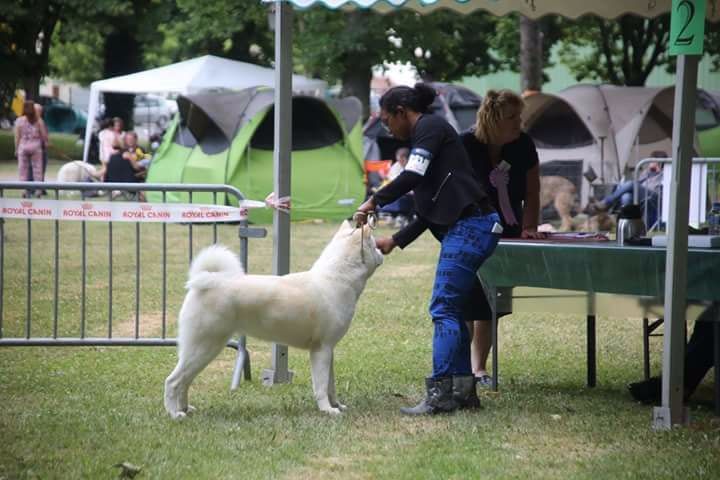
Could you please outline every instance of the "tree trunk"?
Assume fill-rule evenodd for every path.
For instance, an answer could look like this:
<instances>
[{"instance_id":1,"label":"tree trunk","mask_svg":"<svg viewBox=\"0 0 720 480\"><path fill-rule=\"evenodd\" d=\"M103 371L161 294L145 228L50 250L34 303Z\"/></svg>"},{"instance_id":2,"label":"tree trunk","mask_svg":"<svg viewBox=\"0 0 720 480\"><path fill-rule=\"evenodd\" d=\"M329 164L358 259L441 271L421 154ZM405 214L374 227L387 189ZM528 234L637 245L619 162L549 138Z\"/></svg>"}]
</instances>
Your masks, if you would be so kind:
<instances>
[{"instance_id":1,"label":"tree trunk","mask_svg":"<svg viewBox=\"0 0 720 480\"><path fill-rule=\"evenodd\" d=\"M22 86L25 93L25 100L31 100L37 102L39 97L39 88L41 80L41 75L38 73L25 75L22 81Z\"/></svg>"},{"instance_id":2,"label":"tree trunk","mask_svg":"<svg viewBox=\"0 0 720 480\"><path fill-rule=\"evenodd\" d=\"M37 101L39 97L39 88L43 77L48 69L48 62L52 36L58 20L57 12L48 11L44 12L45 17L37 33L27 37L28 42L25 46L28 52L34 52L27 57L28 62L22 80L22 85L25 92L25 99L30 100ZM35 50L40 46L40 51Z\"/></svg>"},{"instance_id":3,"label":"tree trunk","mask_svg":"<svg viewBox=\"0 0 720 480\"><path fill-rule=\"evenodd\" d=\"M344 67L340 75L342 85L341 96L355 96L360 100L363 110L363 121L369 117L370 93L370 85L372 78L372 68L375 62L368 56L366 47L356 41L355 48L348 49L342 56L341 61ZM367 37L370 12L362 10L357 10L345 14L345 31L348 38L359 39Z\"/></svg>"},{"instance_id":4,"label":"tree trunk","mask_svg":"<svg viewBox=\"0 0 720 480\"><path fill-rule=\"evenodd\" d=\"M137 72L142 70L141 47L133 31L129 29L121 29L107 36L104 51L104 77L108 78ZM112 93L104 93L105 118L118 117L123 119L125 126L128 130L133 128L133 116L134 94Z\"/></svg>"},{"instance_id":5,"label":"tree trunk","mask_svg":"<svg viewBox=\"0 0 720 480\"><path fill-rule=\"evenodd\" d=\"M360 101L363 108L363 120L365 121L369 116L370 94L370 85L372 78L372 67L369 63L364 65L353 63L343 72L342 79L342 87L341 96L356 96Z\"/></svg>"},{"instance_id":6,"label":"tree trunk","mask_svg":"<svg viewBox=\"0 0 720 480\"><path fill-rule=\"evenodd\" d=\"M521 49L520 56L521 78L521 91L541 91L543 82L543 66L542 35L538 22L530 19L524 16L520 16L520 43Z\"/></svg>"}]
</instances>

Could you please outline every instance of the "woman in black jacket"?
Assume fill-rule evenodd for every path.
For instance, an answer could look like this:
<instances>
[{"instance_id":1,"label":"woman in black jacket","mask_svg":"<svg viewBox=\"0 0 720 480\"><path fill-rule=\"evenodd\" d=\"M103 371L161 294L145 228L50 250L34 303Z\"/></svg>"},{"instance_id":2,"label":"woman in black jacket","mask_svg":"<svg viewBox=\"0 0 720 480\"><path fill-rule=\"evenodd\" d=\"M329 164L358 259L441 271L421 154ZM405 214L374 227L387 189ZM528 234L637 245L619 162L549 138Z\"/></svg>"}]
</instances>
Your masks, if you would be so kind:
<instances>
[{"instance_id":1,"label":"woman in black jacket","mask_svg":"<svg viewBox=\"0 0 720 480\"><path fill-rule=\"evenodd\" d=\"M382 124L398 139L411 141L410 157L404 171L360 206L356 217L361 224L368 213L393 201L410 191L414 191L416 219L391 237L377 238L377 247L387 255L397 246L404 248L427 229L442 243L429 310L434 324L432 375L426 379L426 398L415 407L400 409L403 413L413 415L431 414L479 406L470 361L470 335L462 317L462 311L474 284L477 270L494 251L501 233L500 218L491 206L485 193L474 177L470 162L458 135L450 124L441 117L425 113L437 94L430 86L420 83L413 88L404 86L391 88L380 100Z\"/></svg>"}]
</instances>

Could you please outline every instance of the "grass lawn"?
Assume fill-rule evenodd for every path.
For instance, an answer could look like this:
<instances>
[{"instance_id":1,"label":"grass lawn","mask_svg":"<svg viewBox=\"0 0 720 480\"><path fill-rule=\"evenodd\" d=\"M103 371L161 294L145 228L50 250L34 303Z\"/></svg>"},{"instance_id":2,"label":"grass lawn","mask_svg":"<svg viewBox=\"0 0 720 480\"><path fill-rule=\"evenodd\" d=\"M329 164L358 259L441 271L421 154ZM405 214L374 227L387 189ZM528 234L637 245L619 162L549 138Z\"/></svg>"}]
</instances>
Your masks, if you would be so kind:
<instances>
[{"instance_id":1,"label":"grass lawn","mask_svg":"<svg viewBox=\"0 0 720 480\"><path fill-rule=\"evenodd\" d=\"M228 391L235 352L227 348L197 379L190 391L190 401L199 411L184 422L171 422L162 405L163 381L177 362L175 348L78 347L74 348L0 348L0 478L116 478L115 464L126 461L143 468L138 478L196 479L201 478L349 478L437 479L492 478L720 478L720 422L707 406L691 405L692 426L662 433L650 430L651 408L632 402L624 385L641 377L641 320L598 318L598 388L585 388L584 318L547 314L515 314L500 323L502 372L500 393L482 391L483 410L429 418L402 418L397 409L420 400L430 365L431 322L426 311L438 246L427 234L405 250L393 253L368 283L349 332L336 349L336 375L339 398L351 408L340 419L319 414L312 398L307 354L291 348L289 362L296 375L292 384L264 388L258 380L262 369L269 367L270 345L250 339L253 380L233 392ZM25 321L26 222L6 221L3 330L6 337L23 336ZM133 335L135 226L115 224L114 233L113 335ZM53 223L33 223L33 335L46 335L52 330ZM86 327L90 335L107 331L107 225L89 223L88 228L88 265ZM69 221L60 228L61 249L60 333L78 335L80 311L80 225ZM140 335L157 335L161 328L159 234L153 226L142 226ZM169 226L168 279L170 333L181 301L188 255L187 227ZM337 226L329 224L293 224L291 270L308 269ZM249 270L255 273L270 272L272 239L251 240ZM211 241L208 227L194 228L194 249ZM222 228L221 241L237 247L236 229ZM654 371L658 370L660 342L653 339Z\"/></svg>"},{"instance_id":2,"label":"grass lawn","mask_svg":"<svg viewBox=\"0 0 720 480\"><path fill-rule=\"evenodd\" d=\"M9 181L19 181L17 161L5 161L0 163L0 180ZM49 158L48 162L45 181L55 181L57 174L57 172L66 161Z\"/></svg>"}]
</instances>

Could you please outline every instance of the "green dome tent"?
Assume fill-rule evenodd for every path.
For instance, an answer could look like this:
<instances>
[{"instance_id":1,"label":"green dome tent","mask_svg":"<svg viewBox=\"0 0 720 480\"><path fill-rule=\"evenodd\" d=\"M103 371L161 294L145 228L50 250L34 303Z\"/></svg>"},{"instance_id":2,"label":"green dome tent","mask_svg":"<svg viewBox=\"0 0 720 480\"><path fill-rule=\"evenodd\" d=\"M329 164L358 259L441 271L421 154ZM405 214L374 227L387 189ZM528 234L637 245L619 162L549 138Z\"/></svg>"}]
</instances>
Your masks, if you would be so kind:
<instances>
[{"instance_id":1,"label":"green dome tent","mask_svg":"<svg viewBox=\"0 0 720 480\"><path fill-rule=\"evenodd\" d=\"M168 129L148 172L147 183L194 183L227 184L237 187L248 199L261 200L273 189L274 95L270 88L253 88L234 93L205 93L178 97L178 114ZM315 219L335 220L348 217L364 199L362 164L361 104L354 98L330 101L308 96L294 96L292 127L292 220ZM250 221L261 223L272 222L272 212L268 209L255 209L250 212ZM193 195L193 203L213 203L213 194L197 194ZM188 202L188 194L167 193L167 201ZM161 201L160 194L148 193L149 201ZM217 203L227 203L225 196L218 194Z\"/></svg>"}]
</instances>

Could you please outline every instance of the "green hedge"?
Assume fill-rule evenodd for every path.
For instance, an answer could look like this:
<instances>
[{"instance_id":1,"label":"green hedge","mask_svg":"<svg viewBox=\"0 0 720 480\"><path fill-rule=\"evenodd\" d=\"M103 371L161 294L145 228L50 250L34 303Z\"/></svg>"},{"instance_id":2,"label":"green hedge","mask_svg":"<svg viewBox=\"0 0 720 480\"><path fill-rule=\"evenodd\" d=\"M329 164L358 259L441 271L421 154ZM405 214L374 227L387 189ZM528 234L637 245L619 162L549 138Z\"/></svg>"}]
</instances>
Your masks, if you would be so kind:
<instances>
[{"instance_id":1,"label":"green hedge","mask_svg":"<svg viewBox=\"0 0 720 480\"><path fill-rule=\"evenodd\" d=\"M49 158L66 161L69 159L81 159L83 148L81 143L78 143L78 136L72 134L50 133L50 139ZM0 130L0 162L15 162L14 151L14 140L12 130Z\"/></svg>"}]
</instances>

